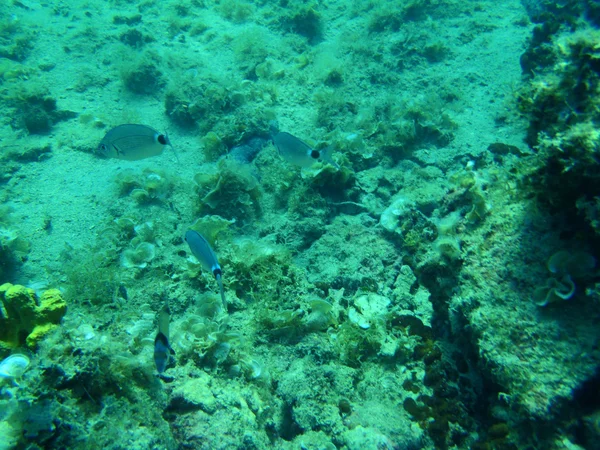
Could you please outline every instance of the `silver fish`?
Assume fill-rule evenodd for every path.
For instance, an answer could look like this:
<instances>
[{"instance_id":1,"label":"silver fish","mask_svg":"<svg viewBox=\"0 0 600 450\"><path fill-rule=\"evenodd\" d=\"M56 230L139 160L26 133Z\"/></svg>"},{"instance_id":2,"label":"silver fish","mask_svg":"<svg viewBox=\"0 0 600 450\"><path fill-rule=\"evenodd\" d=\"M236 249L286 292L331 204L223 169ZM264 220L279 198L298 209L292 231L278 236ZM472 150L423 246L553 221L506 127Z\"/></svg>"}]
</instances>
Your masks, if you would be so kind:
<instances>
[{"instance_id":1,"label":"silver fish","mask_svg":"<svg viewBox=\"0 0 600 450\"><path fill-rule=\"evenodd\" d=\"M215 277L219 286L222 303L225 311L227 310L222 280L222 271L215 254L207 240L199 233L193 230L188 230L185 235L185 239L194 255L206 270L210 271Z\"/></svg>"},{"instance_id":2,"label":"silver fish","mask_svg":"<svg viewBox=\"0 0 600 450\"><path fill-rule=\"evenodd\" d=\"M339 165L332 159L330 154L332 149L331 146L321 150L314 149L298 138L286 132L278 132L271 137L281 156L289 162L298 166L305 168L311 167L316 161L324 161L339 169Z\"/></svg>"},{"instance_id":3,"label":"silver fish","mask_svg":"<svg viewBox=\"0 0 600 450\"><path fill-rule=\"evenodd\" d=\"M158 314L157 318L158 320L158 328L159 330L155 339L154 350L154 361L159 375L163 373L169 365L175 352L174 352L169 343L169 334L170 312L168 305L165 305Z\"/></svg>"},{"instance_id":4,"label":"silver fish","mask_svg":"<svg viewBox=\"0 0 600 450\"><path fill-rule=\"evenodd\" d=\"M109 130L100 143L97 152L104 157L133 161L159 155L161 154L167 145L173 148L167 134L162 134L156 130L148 126L136 124L124 124Z\"/></svg>"}]
</instances>

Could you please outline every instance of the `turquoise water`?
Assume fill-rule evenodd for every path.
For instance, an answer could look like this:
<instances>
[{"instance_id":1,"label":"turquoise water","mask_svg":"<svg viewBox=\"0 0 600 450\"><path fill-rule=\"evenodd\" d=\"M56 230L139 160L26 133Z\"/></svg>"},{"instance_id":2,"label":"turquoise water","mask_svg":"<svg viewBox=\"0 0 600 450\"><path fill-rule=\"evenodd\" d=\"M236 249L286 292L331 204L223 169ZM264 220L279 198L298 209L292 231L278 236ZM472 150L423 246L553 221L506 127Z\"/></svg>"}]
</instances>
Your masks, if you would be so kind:
<instances>
[{"instance_id":1,"label":"turquoise water","mask_svg":"<svg viewBox=\"0 0 600 450\"><path fill-rule=\"evenodd\" d=\"M49 1L9 0L0 9L0 449L518 449L597 448L599 430L598 365L600 182L600 7L596 1L490 1L424 0L343 2L259 1ZM189 229L201 233L212 250L183 240Z\"/></svg>"}]
</instances>

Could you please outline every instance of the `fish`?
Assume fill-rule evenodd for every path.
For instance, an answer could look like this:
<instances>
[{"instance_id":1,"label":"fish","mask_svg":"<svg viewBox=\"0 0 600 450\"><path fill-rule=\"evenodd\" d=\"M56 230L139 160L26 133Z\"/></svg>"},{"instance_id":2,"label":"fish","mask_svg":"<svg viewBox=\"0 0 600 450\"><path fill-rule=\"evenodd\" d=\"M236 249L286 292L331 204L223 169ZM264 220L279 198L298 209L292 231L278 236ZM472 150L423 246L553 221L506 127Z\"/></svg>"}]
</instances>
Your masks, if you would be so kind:
<instances>
[{"instance_id":1,"label":"fish","mask_svg":"<svg viewBox=\"0 0 600 450\"><path fill-rule=\"evenodd\" d=\"M159 312L157 316L158 322L158 331L154 345L154 359L157 370L160 376L164 372L171 362L173 357L175 354L169 343L169 334L170 312L169 306L165 304L163 308Z\"/></svg>"},{"instance_id":2,"label":"fish","mask_svg":"<svg viewBox=\"0 0 600 450\"><path fill-rule=\"evenodd\" d=\"M318 161L323 161L332 165L337 169L340 169L339 165L331 158L332 146L329 146L322 150L318 150L313 148L298 138L287 132L277 132L272 135L273 142L279 153L284 159L293 164L304 168L308 168Z\"/></svg>"},{"instance_id":3,"label":"fish","mask_svg":"<svg viewBox=\"0 0 600 450\"><path fill-rule=\"evenodd\" d=\"M257 155L270 140L261 136L254 136L243 143L231 149L226 155L226 157L243 164L248 164L252 162Z\"/></svg>"},{"instance_id":4,"label":"fish","mask_svg":"<svg viewBox=\"0 0 600 450\"><path fill-rule=\"evenodd\" d=\"M97 148L97 152L100 156L108 158L114 158L123 160L134 161L156 156L161 154L166 146L171 146L178 160L178 156L166 133L162 134L158 131L146 125L134 124L124 124L116 127L107 132Z\"/></svg>"},{"instance_id":5,"label":"fish","mask_svg":"<svg viewBox=\"0 0 600 450\"><path fill-rule=\"evenodd\" d=\"M226 302L222 280L222 271L215 254L207 240L199 233L193 230L188 230L185 235L185 239L194 255L204 268L206 270L211 272L214 276L218 283L224 311L227 310Z\"/></svg>"}]
</instances>

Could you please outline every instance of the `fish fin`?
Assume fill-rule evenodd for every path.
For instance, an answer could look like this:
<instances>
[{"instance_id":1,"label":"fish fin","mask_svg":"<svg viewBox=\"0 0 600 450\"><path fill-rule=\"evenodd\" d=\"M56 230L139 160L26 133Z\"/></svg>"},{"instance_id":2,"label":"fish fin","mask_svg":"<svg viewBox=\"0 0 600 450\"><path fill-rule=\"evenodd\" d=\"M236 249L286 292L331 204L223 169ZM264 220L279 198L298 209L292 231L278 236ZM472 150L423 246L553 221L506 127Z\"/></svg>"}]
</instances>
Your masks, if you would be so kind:
<instances>
[{"instance_id":1,"label":"fish fin","mask_svg":"<svg viewBox=\"0 0 600 450\"><path fill-rule=\"evenodd\" d=\"M167 145L169 145L173 151L173 154L174 152L178 164L181 164L180 158L179 157L178 152L172 144L169 137L167 132L165 132L165 136L167 143Z\"/></svg>"},{"instance_id":2,"label":"fish fin","mask_svg":"<svg viewBox=\"0 0 600 450\"><path fill-rule=\"evenodd\" d=\"M340 166L334 161L332 157L333 149L333 145L329 145L321 151L321 159L326 163L330 164L336 168L338 170L340 170Z\"/></svg>"},{"instance_id":3,"label":"fish fin","mask_svg":"<svg viewBox=\"0 0 600 450\"><path fill-rule=\"evenodd\" d=\"M174 381L176 377L162 373L160 373L156 376L164 382L166 383L170 383Z\"/></svg>"},{"instance_id":4,"label":"fish fin","mask_svg":"<svg viewBox=\"0 0 600 450\"><path fill-rule=\"evenodd\" d=\"M219 286L222 303L224 310L224 312L227 312L227 304L225 296L224 291L221 274L218 274L216 277Z\"/></svg>"},{"instance_id":5,"label":"fish fin","mask_svg":"<svg viewBox=\"0 0 600 450\"><path fill-rule=\"evenodd\" d=\"M123 156L124 154L120 148L117 145L113 143L113 148L114 148L117 155L118 156Z\"/></svg>"},{"instance_id":6,"label":"fish fin","mask_svg":"<svg viewBox=\"0 0 600 450\"><path fill-rule=\"evenodd\" d=\"M181 163L178 152L176 151L174 146L172 145L169 146L171 147L176 158L178 164L182 164Z\"/></svg>"}]
</instances>

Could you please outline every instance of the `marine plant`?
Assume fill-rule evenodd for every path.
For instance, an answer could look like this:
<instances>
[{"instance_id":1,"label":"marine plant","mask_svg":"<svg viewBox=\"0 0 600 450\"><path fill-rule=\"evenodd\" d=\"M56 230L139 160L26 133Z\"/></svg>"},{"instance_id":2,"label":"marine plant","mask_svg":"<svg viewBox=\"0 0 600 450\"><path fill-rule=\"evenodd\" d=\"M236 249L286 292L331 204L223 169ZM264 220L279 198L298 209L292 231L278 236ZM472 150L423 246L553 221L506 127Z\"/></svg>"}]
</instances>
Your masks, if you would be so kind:
<instances>
[{"instance_id":1,"label":"marine plant","mask_svg":"<svg viewBox=\"0 0 600 450\"><path fill-rule=\"evenodd\" d=\"M228 283L230 290L235 291L238 298L250 300L259 300L267 308L272 302L277 303L279 299L279 292L293 286L293 277L295 273L289 250L283 246L275 244L270 238L264 238L259 240L243 239L236 241L233 246L233 253L228 263L232 273L228 276ZM286 304L279 301L281 307L286 308Z\"/></svg>"},{"instance_id":2,"label":"marine plant","mask_svg":"<svg viewBox=\"0 0 600 450\"><path fill-rule=\"evenodd\" d=\"M119 298L121 282L131 277L135 273L130 271L124 271L120 263L121 254L127 247L136 248L140 243L149 241L154 245L154 231L152 222L144 222L140 224L140 219L136 217L120 217L106 224L99 226L99 230L83 247L75 248L67 243L60 255L61 265L66 281L66 289L67 297L85 303L100 305L113 302Z\"/></svg>"},{"instance_id":3,"label":"marine plant","mask_svg":"<svg viewBox=\"0 0 600 450\"><path fill-rule=\"evenodd\" d=\"M576 292L576 281L583 285L590 279L596 266L596 260L591 254L581 251L571 252L562 250L553 254L549 259L547 263L547 268L554 275L547 279L544 285L537 287L533 294L533 300L539 306L546 306L551 303L560 302L572 298Z\"/></svg>"},{"instance_id":4,"label":"marine plant","mask_svg":"<svg viewBox=\"0 0 600 450\"><path fill-rule=\"evenodd\" d=\"M368 138L366 144L374 150L374 156L368 162L373 166L384 160L394 164L401 160L406 159L413 151L424 148L442 148L452 142L457 125L452 115L451 105L458 98L451 90L442 88L437 91L421 98L406 99L389 99L375 103L355 118L355 124Z\"/></svg>"},{"instance_id":5,"label":"marine plant","mask_svg":"<svg viewBox=\"0 0 600 450\"><path fill-rule=\"evenodd\" d=\"M207 239L210 244L214 245L219 235L226 233L235 222L234 220L227 220L218 215L205 215L196 220L189 228L198 232Z\"/></svg>"},{"instance_id":6,"label":"marine plant","mask_svg":"<svg viewBox=\"0 0 600 450\"><path fill-rule=\"evenodd\" d=\"M547 306L548 304L563 301L572 298L575 293L576 289L575 283L569 275L564 275L561 279L553 278L547 279L545 284L537 288L536 289L533 294L533 301L539 306Z\"/></svg>"},{"instance_id":7,"label":"marine plant","mask_svg":"<svg viewBox=\"0 0 600 450\"><path fill-rule=\"evenodd\" d=\"M231 21L235 23L242 23L248 20L248 19L254 12L254 8L252 4L248 2L244 1L232 0L223 0L220 4L217 9L222 16Z\"/></svg>"},{"instance_id":8,"label":"marine plant","mask_svg":"<svg viewBox=\"0 0 600 450\"><path fill-rule=\"evenodd\" d=\"M172 175L163 170L154 168L145 168L141 173L130 170L125 170L117 174L116 179L120 195L128 195L140 205L148 204L166 202L174 186L174 180Z\"/></svg>"},{"instance_id":9,"label":"marine plant","mask_svg":"<svg viewBox=\"0 0 600 450\"><path fill-rule=\"evenodd\" d=\"M224 79L218 79L213 76L208 76L200 80L196 77L185 77L169 83L165 97L165 109L170 118L183 127L197 127L201 132L208 133L222 119L224 115L230 113L243 104L245 97L241 92L237 83Z\"/></svg>"},{"instance_id":10,"label":"marine plant","mask_svg":"<svg viewBox=\"0 0 600 450\"><path fill-rule=\"evenodd\" d=\"M229 373L233 366L244 365L251 359L244 350L245 346L241 341L241 334L218 319L221 312L221 302L218 296L209 292L201 295L198 300L198 308L194 312L186 314L184 318L173 323L172 330L172 340L179 350L177 357L184 359L191 358L197 366L210 369L224 370Z\"/></svg>"},{"instance_id":11,"label":"marine plant","mask_svg":"<svg viewBox=\"0 0 600 450\"><path fill-rule=\"evenodd\" d=\"M519 109L529 122L527 143L536 150L536 158L522 166L533 194L541 205L551 213L561 215L568 226L579 231L579 236L597 247L596 241L600 232L598 225L598 206L596 200L600 195L600 165L598 161L600 134L596 126L600 118L600 71L597 63L600 53L597 43L600 31L592 29L586 29L563 38L550 39L533 45L548 50L553 59L546 69L537 71L537 76L529 81L519 94L517 100Z\"/></svg>"},{"instance_id":12,"label":"marine plant","mask_svg":"<svg viewBox=\"0 0 600 450\"><path fill-rule=\"evenodd\" d=\"M59 110L57 104L57 100L50 94L45 86L41 85L34 85L19 83L11 87L10 94L3 99L6 105L14 110L12 117L12 126L17 129L21 129L31 134L47 134L57 122L75 117L75 112L64 110Z\"/></svg>"},{"instance_id":13,"label":"marine plant","mask_svg":"<svg viewBox=\"0 0 600 450\"><path fill-rule=\"evenodd\" d=\"M35 34L29 31L29 27L25 26L21 21L3 16L0 21L0 57L15 61L22 62L31 54L35 40Z\"/></svg>"},{"instance_id":14,"label":"marine plant","mask_svg":"<svg viewBox=\"0 0 600 450\"><path fill-rule=\"evenodd\" d=\"M307 331L304 327L302 319L304 315L303 309L282 309L274 311L266 309L259 309L255 314L255 318L260 328L260 333L272 341L279 342L293 343L298 341Z\"/></svg>"},{"instance_id":15,"label":"marine plant","mask_svg":"<svg viewBox=\"0 0 600 450\"><path fill-rule=\"evenodd\" d=\"M261 204L262 190L258 182L251 172L251 168L234 161L224 159L218 162L216 172L210 173L199 173L195 175L194 180L196 187L198 211L202 214L216 214L227 219L234 219L242 224L260 216L262 211Z\"/></svg>"},{"instance_id":16,"label":"marine plant","mask_svg":"<svg viewBox=\"0 0 600 450\"><path fill-rule=\"evenodd\" d=\"M338 317L337 319L336 309L333 304L325 300L319 299L314 299L309 302L310 306L310 313L303 318L303 326L312 331L326 331L329 327L338 323Z\"/></svg>"},{"instance_id":17,"label":"marine plant","mask_svg":"<svg viewBox=\"0 0 600 450\"><path fill-rule=\"evenodd\" d=\"M412 0L401 4L391 1L382 1L370 16L368 27L369 32L397 31L406 23L412 21L416 22L425 20L429 17L440 18L448 14L456 7L456 3L448 0Z\"/></svg>"},{"instance_id":18,"label":"marine plant","mask_svg":"<svg viewBox=\"0 0 600 450\"><path fill-rule=\"evenodd\" d=\"M305 37L309 43L314 45L322 39L323 27L321 14L319 11L319 6L318 2L310 2L306 3L298 1L291 1L282 12L279 20L282 28L286 31L295 33Z\"/></svg>"},{"instance_id":19,"label":"marine plant","mask_svg":"<svg viewBox=\"0 0 600 450\"><path fill-rule=\"evenodd\" d=\"M201 138L201 142L203 153L207 161L215 161L226 153L227 147L216 133L211 131L205 135Z\"/></svg>"},{"instance_id":20,"label":"marine plant","mask_svg":"<svg viewBox=\"0 0 600 450\"><path fill-rule=\"evenodd\" d=\"M342 322L334 331L328 334L339 357L340 362L351 367L359 367L364 362L378 355L386 338L385 328L379 322L377 325L364 329L350 320Z\"/></svg>"},{"instance_id":21,"label":"marine plant","mask_svg":"<svg viewBox=\"0 0 600 450\"><path fill-rule=\"evenodd\" d=\"M155 258L155 247L153 244L146 242L141 242L135 246L124 250L121 256L121 265L126 268L134 268L143 269Z\"/></svg>"},{"instance_id":22,"label":"marine plant","mask_svg":"<svg viewBox=\"0 0 600 450\"><path fill-rule=\"evenodd\" d=\"M120 70L121 81L127 90L135 94L146 95L155 93L163 88L166 84L160 65L161 58L154 52L148 51L139 56L132 51L124 51L124 56L121 63Z\"/></svg>"}]
</instances>

